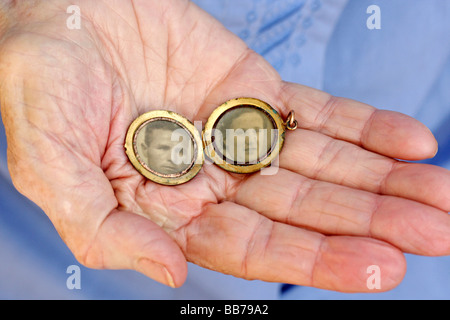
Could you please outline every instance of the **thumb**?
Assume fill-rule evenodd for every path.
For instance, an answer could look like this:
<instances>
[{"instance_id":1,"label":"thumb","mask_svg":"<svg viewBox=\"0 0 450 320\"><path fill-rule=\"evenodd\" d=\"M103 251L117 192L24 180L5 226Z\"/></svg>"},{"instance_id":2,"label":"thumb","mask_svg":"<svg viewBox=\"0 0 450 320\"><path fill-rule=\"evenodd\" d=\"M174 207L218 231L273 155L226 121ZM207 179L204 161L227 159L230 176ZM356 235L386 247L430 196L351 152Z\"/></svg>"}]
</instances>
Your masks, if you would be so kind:
<instances>
[{"instance_id":1,"label":"thumb","mask_svg":"<svg viewBox=\"0 0 450 320\"><path fill-rule=\"evenodd\" d=\"M91 173L89 182L74 188L76 178L66 172L64 179L56 174L51 175L53 183L46 183L44 176L50 176L46 166L40 168L41 176L37 177L31 172L11 175L16 188L41 207L48 216L62 238L79 262L87 267L97 269L132 269L138 271L155 280L171 287L178 287L184 283L187 273L187 263L181 250L174 240L159 226L147 218L131 212L118 209L118 204L110 183L100 170L94 170L96 174Z\"/></svg>"},{"instance_id":2,"label":"thumb","mask_svg":"<svg viewBox=\"0 0 450 320\"><path fill-rule=\"evenodd\" d=\"M45 147L34 148L28 143L23 146L17 143L9 145L9 166L14 184L19 191L42 208L54 225L60 235L79 262L87 267L99 269L134 269L159 282L173 287L182 286L187 274L187 264L182 251L171 237L155 223L144 217L128 211L118 210L119 206L110 182L101 169L79 157L69 157L70 151L61 152L59 157L51 157L54 161L49 161L40 153L51 154L58 148L54 145L47 146L43 138L38 140ZM30 155L31 152L35 158L44 160L34 162L35 166L27 165L28 161L23 155Z\"/></svg>"},{"instance_id":3,"label":"thumb","mask_svg":"<svg viewBox=\"0 0 450 320\"><path fill-rule=\"evenodd\" d=\"M161 228L150 220L133 213L114 209L105 219L100 226L94 239L91 245L87 250L81 262L88 267L96 268L119 269L132 269L138 271L155 280L171 287L179 287L184 283L187 273L187 266L185 258L181 250L172 238Z\"/></svg>"}]
</instances>

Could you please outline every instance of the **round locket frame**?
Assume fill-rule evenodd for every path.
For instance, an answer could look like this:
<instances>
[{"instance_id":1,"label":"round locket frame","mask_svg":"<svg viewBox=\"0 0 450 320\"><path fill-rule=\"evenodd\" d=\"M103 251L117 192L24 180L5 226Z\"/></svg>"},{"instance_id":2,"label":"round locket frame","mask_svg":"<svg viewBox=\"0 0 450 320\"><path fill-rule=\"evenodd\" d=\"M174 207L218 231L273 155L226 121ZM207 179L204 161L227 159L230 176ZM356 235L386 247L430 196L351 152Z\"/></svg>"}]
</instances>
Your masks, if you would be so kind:
<instances>
[{"instance_id":1,"label":"round locket frame","mask_svg":"<svg viewBox=\"0 0 450 320\"><path fill-rule=\"evenodd\" d=\"M125 141L125 150L128 157L135 169L148 179L163 185L177 185L185 183L189 181L196 176L203 166L204 156L201 136L196 127L188 120L184 117L174 112L165 110L155 110L143 114L134 120L129 127ZM187 168L179 172L173 174L161 173L156 171L149 167L147 163L142 158L138 151L137 137L140 130L149 123L156 121L166 121L174 123L187 132L193 144L193 150L192 161Z\"/></svg>"},{"instance_id":2,"label":"round locket frame","mask_svg":"<svg viewBox=\"0 0 450 320\"><path fill-rule=\"evenodd\" d=\"M214 110L206 122L203 132L203 143L205 151L205 156L221 168L227 171L237 173L254 173L271 164L279 154L284 144L286 128L285 124L278 112L267 103L258 99L252 98L235 98L224 103ZM214 142L215 138L215 131L219 121L226 113L240 107L248 107L253 108L257 111L261 112L271 121L276 137L272 143L270 149L263 157L259 157L258 161L249 164L243 163L236 163L235 159L228 159L216 146Z\"/></svg>"}]
</instances>

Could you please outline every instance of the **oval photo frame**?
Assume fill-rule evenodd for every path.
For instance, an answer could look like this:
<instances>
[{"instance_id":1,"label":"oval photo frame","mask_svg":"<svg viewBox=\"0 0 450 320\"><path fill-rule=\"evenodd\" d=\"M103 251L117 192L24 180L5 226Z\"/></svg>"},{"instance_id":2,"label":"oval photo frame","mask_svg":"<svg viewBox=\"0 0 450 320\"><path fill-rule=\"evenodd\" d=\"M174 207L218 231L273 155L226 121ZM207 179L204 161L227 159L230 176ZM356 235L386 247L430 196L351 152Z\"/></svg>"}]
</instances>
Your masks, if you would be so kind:
<instances>
[{"instance_id":1,"label":"oval photo frame","mask_svg":"<svg viewBox=\"0 0 450 320\"><path fill-rule=\"evenodd\" d=\"M143 114L133 121L129 127L126 137L125 146L126 153L130 161L137 171L150 180L163 185L177 185L185 183L193 179L203 166L203 152L201 135L192 123L182 116L174 112L163 110L155 110Z\"/></svg>"},{"instance_id":2,"label":"oval photo frame","mask_svg":"<svg viewBox=\"0 0 450 320\"><path fill-rule=\"evenodd\" d=\"M263 101L253 98L237 98L226 102L214 110L206 122L203 134L203 142L206 156L222 169L236 173L251 173L256 172L270 165L280 152L283 146L285 137L286 127L281 117L275 109Z\"/></svg>"}]
</instances>

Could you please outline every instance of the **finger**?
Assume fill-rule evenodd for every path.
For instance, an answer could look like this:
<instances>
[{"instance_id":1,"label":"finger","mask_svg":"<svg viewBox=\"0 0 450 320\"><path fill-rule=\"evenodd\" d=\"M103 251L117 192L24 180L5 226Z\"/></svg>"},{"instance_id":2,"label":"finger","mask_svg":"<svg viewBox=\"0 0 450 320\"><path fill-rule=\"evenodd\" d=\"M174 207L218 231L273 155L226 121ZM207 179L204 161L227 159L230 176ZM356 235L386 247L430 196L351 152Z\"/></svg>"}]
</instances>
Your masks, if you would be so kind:
<instances>
[{"instance_id":1,"label":"finger","mask_svg":"<svg viewBox=\"0 0 450 320\"><path fill-rule=\"evenodd\" d=\"M326 237L320 234L275 222L263 217L256 212L232 203L225 202L209 205L202 216L198 217L192 224L176 234L189 260L202 266L247 279L257 279L265 281L288 283L349 292L369 292L367 285L367 268L372 265L379 266L383 274L381 290L390 290L402 280L405 270L404 256L395 248L382 242L371 239L355 237Z\"/></svg>"},{"instance_id":2,"label":"finger","mask_svg":"<svg viewBox=\"0 0 450 320\"><path fill-rule=\"evenodd\" d=\"M443 168L424 164L404 163L363 149L349 142L334 139L324 134L308 130L299 129L288 133L283 151L280 155L280 166L309 178L326 181L372 192L403 197L434 206L445 211L450 211L450 172Z\"/></svg>"},{"instance_id":3,"label":"finger","mask_svg":"<svg viewBox=\"0 0 450 320\"><path fill-rule=\"evenodd\" d=\"M391 196L383 196L334 184L308 179L286 170L280 168L277 175L267 176L255 174L242 182L231 197L237 203L259 212L268 218L295 226L311 229L325 234L362 236L371 237L389 242L405 252L426 255L445 255L450 254L450 216L444 211L413 201Z\"/></svg>"},{"instance_id":4,"label":"finger","mask_svg":"<svg viewBox=\"0 0 450 320\"><path fill-rule=\"evenodd\" d=\"M431 205L446 212L450 212L450 172L443 168L431 165L423 164L409 164L398 162L386 177L382 193L408 198Z\"/></svg>"},{"instance_id":5,"label":"finger","mask_svg":"<svg viewBox=\"0 0 450 320\"><path fill-rule=\"evenodd\" d=\"M433 157L437 151L437 143L431 132L420 122L408 116L396 112L381 110L353 100L335 97L321 91L291 83L286 83L281 92L281 106L286 114L292 109L294 110L300 127L320 132L335 138L351 142L367 149L390 157L408 160L418 160Z\"/></svg>"}]
</instances>

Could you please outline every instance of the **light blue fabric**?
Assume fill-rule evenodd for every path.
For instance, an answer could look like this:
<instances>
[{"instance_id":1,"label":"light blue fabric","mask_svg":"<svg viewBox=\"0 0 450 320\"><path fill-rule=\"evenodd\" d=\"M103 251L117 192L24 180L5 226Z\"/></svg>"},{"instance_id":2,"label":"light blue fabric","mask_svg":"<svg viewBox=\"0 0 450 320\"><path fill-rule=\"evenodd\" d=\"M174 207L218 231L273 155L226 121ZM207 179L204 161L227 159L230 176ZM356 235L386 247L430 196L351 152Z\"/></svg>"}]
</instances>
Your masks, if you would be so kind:
<instances>
[{"instance_id":1,"label":"light blue fabric","mask_svg":"<svg viewBox=\"0 0 450 320\"><path fill-rule=\"evenodd\" d=\"M194 2L209 12L243 40L254 50L265 57L277 70L282 75L284 80L289 81L299 82L308 86L319 88L323 87L323 68L327 43L333 32L334 27L348 0L295 0L246 0L242 1L234 0L211 1L207 0L195 0Z\"/></svg>"},{"instance_id":2,"label":"light blue fabric","mask_svg":"<svg viewBox=\"0 0 450 320\"><path fill-rule=\"evenodd\" d=\"M437 156L428 162L450 168L450 17L450 2L439 0L384 0L194 0L197 4L209 12L261 54L279 71L283 79L304 84L327 91L335 95L357 99L378 107L404 112L417 118L430 127L440 143L440 150ZM15 191L11 184L6 166L6 139L0 126L0 299L265 299L450 299L450 257L431 258L407 255L408 269L405 279L399 287L387 293L369 294L345 294L298 286L290 287L281 295L281 284L242 280L190 265L188 280L181 289L170 289L132 271L92 270L81 267L81 290L69 290L66 286L66 267L78 264L47 218L37 207ZM381 10L381 30L369 30L366 26L367 6L377 4Z\"/></svg>"}]
</instances>

